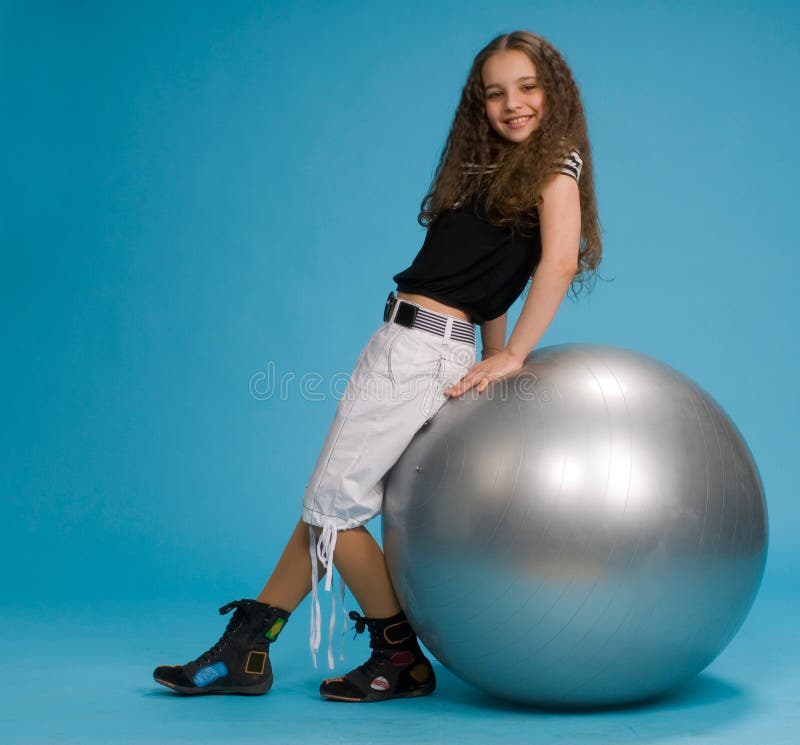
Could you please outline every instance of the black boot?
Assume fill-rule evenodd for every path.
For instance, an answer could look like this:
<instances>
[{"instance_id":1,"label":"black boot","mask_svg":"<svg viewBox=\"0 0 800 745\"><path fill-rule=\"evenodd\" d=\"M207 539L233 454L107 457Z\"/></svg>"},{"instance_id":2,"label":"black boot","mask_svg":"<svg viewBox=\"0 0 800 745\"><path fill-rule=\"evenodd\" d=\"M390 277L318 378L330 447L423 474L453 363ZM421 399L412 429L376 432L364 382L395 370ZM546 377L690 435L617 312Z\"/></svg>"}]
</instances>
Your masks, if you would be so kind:
<instances>
[{"instance_id":1,"label":"black boot","mask_svg":"<svg viewBox=\"0 0 800 745\"><path fill-rule=\"evenodd\" d=\"M383 619L372 619L361 616L353 610L349 615L356 623L356 633L361 633L368 627L370 634L371 657L365 663L341 677L323 680L319 693L325 698L339 701L356 702L371 702L394 698L414 697L433 693L436 684L434 672L430 662L422 653L415 634L402 611L394 617Z\"/></svg>"},{"instance_id":2,"label":"black boot","mask_svg":"<svg viewBox=\"0 0 800 745\"><path fill-rule=\"evenodd\" d=\"M193 661L182 665L157 667L153 674L156 681L181 693L193 695L217 693L264 694L272 687L273 678L269 655L269 646L278 636L290 614L283 610L249 599L230 602L219 610L221 616L236 609L223 635L213 647Z\"/></svg>"}]
</instances>

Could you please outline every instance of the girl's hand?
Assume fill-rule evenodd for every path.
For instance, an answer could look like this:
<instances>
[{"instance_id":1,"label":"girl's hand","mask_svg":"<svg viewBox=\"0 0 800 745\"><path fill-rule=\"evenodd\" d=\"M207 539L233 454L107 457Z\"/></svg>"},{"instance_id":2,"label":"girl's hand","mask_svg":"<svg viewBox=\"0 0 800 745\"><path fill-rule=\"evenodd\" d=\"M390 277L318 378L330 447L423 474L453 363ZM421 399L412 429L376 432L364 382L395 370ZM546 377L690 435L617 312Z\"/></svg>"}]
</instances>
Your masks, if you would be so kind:
<instances>
[{"instance_id":1,"label":"girl's hand","mask_svg":"<svg viewBox=\"0 0 800 745\"><path fill-rule=\"evenodd\" d=\"M473 387L477 387L479 393L483 391L491 381L502 379L508 375L521 369L524 359L520 359L506 348L475 364L458 383L445 389L444 393L451 397L462 395Z\"/></svg>"}]
</instances>

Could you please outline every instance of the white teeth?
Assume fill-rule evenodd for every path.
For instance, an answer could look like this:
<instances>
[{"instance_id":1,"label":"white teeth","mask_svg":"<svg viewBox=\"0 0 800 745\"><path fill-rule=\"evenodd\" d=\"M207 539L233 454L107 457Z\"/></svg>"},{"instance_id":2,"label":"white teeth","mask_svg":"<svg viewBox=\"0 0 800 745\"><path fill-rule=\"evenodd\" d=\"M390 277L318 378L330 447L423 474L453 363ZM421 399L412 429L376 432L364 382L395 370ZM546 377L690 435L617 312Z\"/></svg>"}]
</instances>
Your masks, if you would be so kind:
<instances>
[{"instance_id":1,"label":"white teeth","mask_svg":"<svg viewBox=\"0 0 800 745\"><path fill-rule=\"evenodd\" d=\"M508 125L509 124L519 124L525 122L532 117L530 116L523 116L525 117L514 118L516 119L507 120Z\"/></svg>"}]
</instances>

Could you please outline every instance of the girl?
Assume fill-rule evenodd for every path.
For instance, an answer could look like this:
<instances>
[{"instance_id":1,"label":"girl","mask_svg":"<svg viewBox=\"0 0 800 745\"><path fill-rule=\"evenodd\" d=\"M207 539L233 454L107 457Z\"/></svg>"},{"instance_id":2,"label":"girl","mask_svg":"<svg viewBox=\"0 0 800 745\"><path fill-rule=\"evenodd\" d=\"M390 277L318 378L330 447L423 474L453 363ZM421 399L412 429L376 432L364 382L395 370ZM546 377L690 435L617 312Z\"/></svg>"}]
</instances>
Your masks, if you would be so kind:
<instances>
[{"instance_id":1,"label":"girl","mask_svg":"<svg viewBox=\"0 0 800 745\"><path fill-rule=\"evenodd\" d=\"M394 276L398 295L389 294L382 326L373 334L359 357L304 494L302 515L259 598L231 602L219 610L221 614L236 610L223 636L211 649L185 665L157 667L154 680L184 694L225 693L265 694L273 682L268 649L302 599L312 591L311 650L315 656L320 640L320 614L317 587L319 572L327 572L326 589L330 592L333 563L365 614L350 612L359 633L369 628L372 652L368 661L343 676L322 681L320 695L333 700L363 702L429 694L435 687L434 673L399 605L380 548L363 525L381 511L383 478L418 430L446 400L518 371L547 328L572 283L577 287L598 267L601 253L589 140L579 92L564 58L546 41L530 32L518 31L493 39L474 59L431 189L423 201L418 221L428 228L425 242L410 267ZM506 312L534 274L519 320L506 342ZM475 323L481 326L482 361L475 363ZM333 667L331 643L327 655Z\"/></svg>"}]
</instances>

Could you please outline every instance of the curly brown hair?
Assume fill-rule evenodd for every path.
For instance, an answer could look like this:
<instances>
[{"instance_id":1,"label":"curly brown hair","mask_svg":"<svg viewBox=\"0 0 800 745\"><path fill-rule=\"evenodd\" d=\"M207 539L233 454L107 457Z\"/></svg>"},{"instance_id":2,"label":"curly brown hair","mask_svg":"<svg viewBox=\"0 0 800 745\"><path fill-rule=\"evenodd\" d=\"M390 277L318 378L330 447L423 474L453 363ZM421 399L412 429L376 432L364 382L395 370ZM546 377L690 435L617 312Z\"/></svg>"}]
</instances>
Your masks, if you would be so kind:
<instances>
[{"instance_id":1,"label":"curly brown hair","mask_svg":"<svg viewBox=\"0 0 800 745\"><path fill-rule=\"evenodd\" d=\"M486 218L496 225L510 224L518 229L537 221L541 183L553 172L553 166L576 148L583 162L579 186L581 217L581 235L577 271L573 281L573 293L577 292L594 273L601 260L602 244L595 198L591 149L580 92L569 67L559 52L543 38L527 31L519 30L495 38L478 53L473 62L429 191L422 201L418 221L427 228L441 212L482 193L485 197ZM505 50L517 50L526 54L535 66L538 81L545 95L546 113L539 127L520 144L509 142L495 132L486 118L482 66L492 55Z\"/></svg>"}]
</instances>

